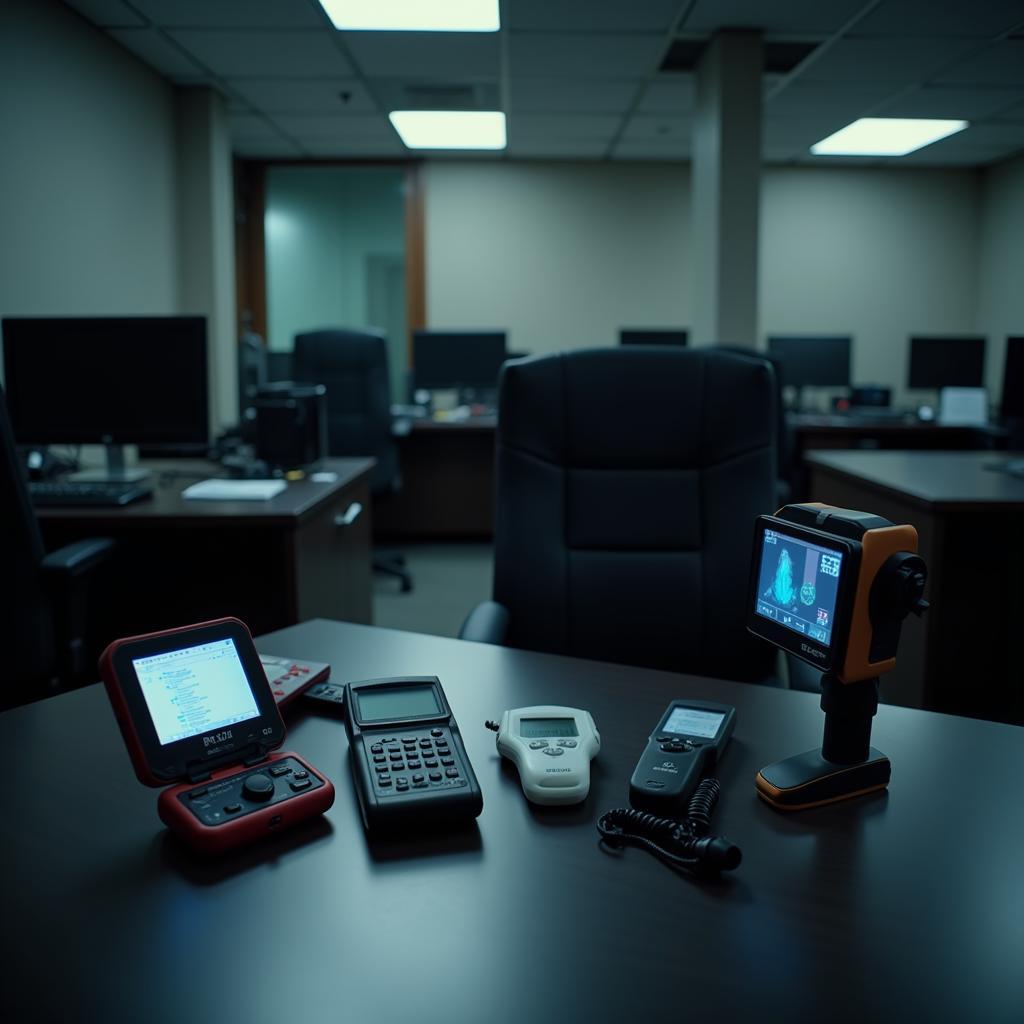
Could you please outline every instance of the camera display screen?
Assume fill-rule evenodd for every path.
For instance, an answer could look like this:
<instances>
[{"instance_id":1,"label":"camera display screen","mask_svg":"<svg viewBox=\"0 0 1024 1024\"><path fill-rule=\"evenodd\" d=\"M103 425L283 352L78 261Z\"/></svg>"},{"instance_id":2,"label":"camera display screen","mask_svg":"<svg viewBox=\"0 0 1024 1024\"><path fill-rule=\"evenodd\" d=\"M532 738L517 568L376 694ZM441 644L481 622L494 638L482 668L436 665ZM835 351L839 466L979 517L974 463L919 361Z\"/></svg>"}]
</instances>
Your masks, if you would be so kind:
<instances>
[{"instance_id":1,"label":"camera display screen","mask_svg":"<svg viewBox=\"0 0 1024 1024\"><path fill-rule=\"evenodd\" d=\"M765 529L754 609L757 615L777 623L824 646L830 646L844 552L789 536L771 529Z\"/></svg>"},{"instance_id":2,"label":"camera display screen","mask_svg":"<svg viewBox=\"0 0 1024 1024\"><path fill-rule=\"evenodd\" d=\"M159 741L164 745L257 717L260 713L233 640L228 638L134 659L132 663Z\"/></svg>"},{"instance_id":3,"label":"camera display screen","mask_svg":"<svg viewBox=\"0 0 1024 1024\"><path fill-rule=\"evenodd\" d=\"M390 721L406 718L438 716L442 710L432 685L418 685L399 687L388 686L372 687L355 691L360 718L365 722Z\"/></svg>"}]
</instances>

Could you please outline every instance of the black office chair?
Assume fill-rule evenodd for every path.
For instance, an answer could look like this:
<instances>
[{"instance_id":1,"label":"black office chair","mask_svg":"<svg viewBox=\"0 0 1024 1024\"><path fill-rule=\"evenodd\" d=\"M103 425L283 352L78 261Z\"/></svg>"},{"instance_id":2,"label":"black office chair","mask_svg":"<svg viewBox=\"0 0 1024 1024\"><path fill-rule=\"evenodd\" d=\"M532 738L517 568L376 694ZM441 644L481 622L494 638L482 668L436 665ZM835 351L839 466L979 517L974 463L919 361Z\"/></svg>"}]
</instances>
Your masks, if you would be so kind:
<instances>
[{"instance_id":1,"label":"black office chair","mask_svg":"<svg viewBox=\"0 0 1024 1024\"><path fill-rule=\"evenodd\" d=\"M392 435L391 401L386 338L382 332L371 329L323 329L296 334L293 364L294 376L297 381L322 384L327 388L328 450L331 455L359 455L376 457L377 464L371 480L371 490L376 500L401 490L401 478L397 448ZM403 592L412 590L412 578L401 555L374 553L373 569L398 578Z\"/></svg>"},{"instance_id":2,"label":"black office chair","mask_svg":"<svg viewBox=\"0 0 1024 1024\"><path fill-rule=\"evenodd\" d=\"M774 675L774 650L746 633L747 594L755 516L774 509L776 389L769 364L708 349L625 347L579 351L506 363L501 375L497 442L494 600L473 609L460 634L461 638L740 680L766 681Z\"/></svg>"},{"instance_id":3,"label":"black office chair","mask_svg":"<svg viewBox=\"0 0 1024 1024\"><path fill-rule=\"evenodd\" d=\"M95 569L110 555L114 541L99 538L77 541L47 555L26 484L22 462L16 448L2 389L0 389L0 507L6 510L0 552L4 573L0 611L0 638L3 644L3 685L0 689L0 708L26 703L95 678L95 650L88 647L89 588L95 581Z\"/></svg>"}]
</instances>

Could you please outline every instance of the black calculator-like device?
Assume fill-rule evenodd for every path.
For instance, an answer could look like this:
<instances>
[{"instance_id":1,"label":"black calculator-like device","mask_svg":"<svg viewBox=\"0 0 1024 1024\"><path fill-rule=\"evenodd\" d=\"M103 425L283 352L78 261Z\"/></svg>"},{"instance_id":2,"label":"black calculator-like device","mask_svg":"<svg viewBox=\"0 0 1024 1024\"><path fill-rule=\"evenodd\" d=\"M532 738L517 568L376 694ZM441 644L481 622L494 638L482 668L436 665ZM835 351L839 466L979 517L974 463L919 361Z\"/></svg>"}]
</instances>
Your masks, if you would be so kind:
<instances>
[{"instance_id":1,"label":"black calculator-like device","mask_svg":"<svg viewBox=\"0 0 1024 1024\"><path fill-rule=\"evenodd\" d=\"M438 678L434 676L375 679L349 683L345 686L346 730L349 736L351 767L362 816L367 829L392 831L472 819L480 814L483 804L481 791L463 744L462 738Z\"/></svg>"}]
</instances>

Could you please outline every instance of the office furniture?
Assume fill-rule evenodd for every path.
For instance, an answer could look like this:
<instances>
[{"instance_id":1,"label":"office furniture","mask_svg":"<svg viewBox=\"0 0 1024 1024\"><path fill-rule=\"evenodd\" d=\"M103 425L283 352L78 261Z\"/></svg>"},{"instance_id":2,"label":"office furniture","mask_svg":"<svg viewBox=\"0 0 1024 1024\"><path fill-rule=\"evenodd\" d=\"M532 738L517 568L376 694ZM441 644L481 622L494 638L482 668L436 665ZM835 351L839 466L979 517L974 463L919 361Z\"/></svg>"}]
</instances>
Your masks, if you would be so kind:
<instances>
[{"instance_id":1,"label":"office furniture","mask_svg":"<svg viewBox=\"0 0 1024 1024\"><path fill-rule=\"evenodd\" d=\"M325 329L295 335L294 363L296 374L300 379L325 385L327 392L327 442L331 456L371 456L377 461L370 481L374 500L383 504L402 489L402 481L392 429L391 403L386 338L382 332L371 329ZM399 578L402 591L412 590L412 576L405 568L402 556L379 553L373 555L373 570Z\"/></svg>"},{"instance_id":2,"label":"office furniture","mask_svg":"<svg viewBox=\"0 0 1024 1024\"><path fill-rule=\"evenodd\" d=\"M1014 727L883 705L874 721L873 741L894 762L890 791L792 816L781 815L756 798L753 778L763 765L820 743L823 716L813 695L330 622L310 622L258 640L258 648L332 663L335 681L435 672L443 684L483 791L484 813L465 831L417 832L391 839L364 834L351 780L343 722L293 704L287 711L288 745L333 780L338 796L327 817L216 862L196 860L160 827L155 792L137 783L105 696L98 686L0 715L0 744L22 783L8 787L3 818L5 982L0 997L5 1019L176 1022L222 1019L305 1022L626 1021L1017 1021L1024 997L1018 900L1024 817L1019 811L1019 781L1024 773L1024 733ZM709 699L737 707L736 731L717 769L723 792L711 824L743 849L743 861L734 874L702 884L677 874L638 848L615 853L600 847L594 823L605 809L626 805L629 776L654 724L672 698ZM509 708L548 702L590 709L603 738L586 803L568 808L538 808L525 802L517 776L482 723Z\"/></svg>"},{"instance_id":3,"label":"office furniture","mask_svg":"<svg viewBox=\"0 0 1024 1024\"><path fill-rule=\"evenodd\" d=\"M684 328L668 328L664 329L644 328L619 328L619 345L653 344L686 346L688 342L688 330Z\"/></svg>"},{"instance_id":4,"label":"office furniture","mask_svg":"<svg viewBox=\"0 0 1024 1024\"><path fill-rule=\"evenodd\" d=\"M88 658L97 652L89 648L89 590L96 585L99 567L110 557L114 542L106 537L84 537L47 553L27 490L22 459L14 443L3 391L0 387L0 507L5 510L0 559L4 568L0 604L0 634L4 650L4 677L0 692L0 708L47 695L57 686L74 685L89 668Z\"/></svg>"},{"instance_id":5,"label":"office furniture","mask_svg":"<svg viewBox=\"0 0 1024 1024\"><path fill-rule=\"evenodd\" d=\"M472 331L416 330L413 334L413 372L416 389L432 390L455 389L494 394L501 366L507 357L506 348L506 333L502 331Z\"/></svg>"},{"instance_id":6,"label":"office furniture","mask_svg":"<svg viewBox=\"0 0 1024 1024\"><path fill-rule=\"evenodd\" d=\"M895 522L909 522L918 529L921 554L929 568L928 595L932 609L920 620L911 618L904 624L897 667L882 679L882 699L912 706L1018 722L1024 721L1024 675L1019 647L1020 628L1024 618L1024 480L986 467L1007 457L992 452L884 452L819 452L808 455L812 494L828 503L875 512Z\"/></svg>"},{"instance_id":7,"label":"office furniture","mask_svg":"<svg viewBox=\"0 0 1024 1024\"><path fill-rule=\"evenodd\" d=\"M1000 421L1008 432L1007 447L1017 450L1024 450L1024 336L1011 336L1006 339L1004 367L1000 401Z\"/></svg>"},{"instance_id":8,"label":"office furniture","mask_svg":"<svg viewBox=\"0 0 1024 1024\"><path fill-rule=\"evenodd\" d=\"M283 351L268 349L267 354L267 382L291 380L296 379L293 367L293 351Z\"/></svg>"},{"instance_id":9,"label":"office furniture","mask_svg":"<svg viewBox=\"0 0 1024 1024\"><path fill-rule=\"evenodd\" d=\"M482 611L467 622L467 637L528 648L678 670L716 673L731 678L760 679L771 675L775 652L745 633L747 587L754 517L775 505L774 385L771 368L762 361L707 349L622 347L576 351L505 364L501 379L497 436L494 601L508 611L507 632L491 628L496 620Z\"/></svg>"},{"instance_id":10,"label":"office furniture","mask_svg":"<svg viewBox=\"0 0 1024 1024\"><path fill-rule=\"evenodd\" d=\"M238 349L239 428L242 435L248 439L252 433L249 413L258 390L268 382L267 350L262 338L251 331L244 331L239 338Z\"/></svg>"},{"instance_id":11,"label":"office furniture","mask_svg":"<svg viewBox=\"0 0 1024 1024\"><path fill-rule=\"evenodd\" d=\"M99 533L118 541L110 572L116 583L106 613L107 636L125 635L228 614L240 616L255 631L267 631L317 615L368 623L373 618L370 567L371 503L369 483L375 461L365 458L327 459L323 470L336 475L330 482L307 479L291 483L284 492L266 501L204 501L183 499L180 492L194 481L216 475L219 469L211 463L166 460L150 463L157 484L152 498L121 508L45 508L38 513L44 536L52 547Z\"/></svg>"},{"instance_id":12,"label":"office furniture","mask_svg":"<svg viewBox=\"0 0 1024 1024\"><path fill-rule=\"evenodd\" d=\"M801 392L804 387L848 387L851 382L851 351L852 339L848 336L768 336L768 352L776 361L776 365L780 372L783 386L796 388L794 407L798 411L801 407Z\"/></svg>"},{"instance_id":13,"label":"office furniture","mask_svg":"<svg viewBox=\"0 0 1024 1024\"><path fill-rule=\"evenodd\" d=\"M986 338L982 336L947 337L911 336L908 358L907 387L911 389L937 390L946 387L984 387L984 362Z\"/></svg>"},{"instance_id":14,"label":"office furniture","mask_svg":"<svg viewBox=\"0 0 1024 1024\"><path fill-rule=\"evenodd\" d=\"M495 416L483 416L461 421L438 422L431 419L417 419L409 422L405 433L395 438L403 484L402 491L374 510L375 535L388 540L417 540L490 539L493 533Z\"/></svg>"}]
</instances>

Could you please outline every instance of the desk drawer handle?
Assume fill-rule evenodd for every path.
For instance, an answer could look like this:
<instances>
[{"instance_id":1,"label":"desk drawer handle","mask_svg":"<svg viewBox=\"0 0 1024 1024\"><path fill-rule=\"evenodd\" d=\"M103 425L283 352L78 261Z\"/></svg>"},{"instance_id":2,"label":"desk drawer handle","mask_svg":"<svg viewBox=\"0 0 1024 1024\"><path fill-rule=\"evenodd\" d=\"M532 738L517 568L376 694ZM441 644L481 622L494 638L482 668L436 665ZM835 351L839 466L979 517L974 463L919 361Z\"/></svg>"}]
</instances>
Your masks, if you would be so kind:
<instances>
[{"instance_id":1,"label":"desk drawer handle","mask_svg":"<svg viewBox=\"0 0 1024 1024\"><path fill-rule=\"evenodd\" d=\"M364 507L358 502L352 502L344 513L336 516L334 522L336 527L344 527L349 526L356 522Z\"/></svg>"}]
</instances>

